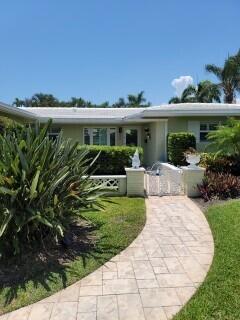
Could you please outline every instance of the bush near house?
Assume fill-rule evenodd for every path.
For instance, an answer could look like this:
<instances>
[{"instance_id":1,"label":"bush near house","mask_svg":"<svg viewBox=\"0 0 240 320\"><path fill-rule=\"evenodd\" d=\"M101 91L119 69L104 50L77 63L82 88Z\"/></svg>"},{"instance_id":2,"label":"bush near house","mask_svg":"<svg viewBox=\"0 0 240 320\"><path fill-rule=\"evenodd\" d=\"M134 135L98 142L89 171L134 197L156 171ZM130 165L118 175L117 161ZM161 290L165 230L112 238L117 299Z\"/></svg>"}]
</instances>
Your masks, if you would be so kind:
<instances>
[{"instance_id":1,"label":"bush near house","mask_svg":"<svg viewBox=\"0 0 240 320\"><path fill-rule=\"evenodd\" d=\"M207 171L218 173L227 173L231 174L235 176L240 176L240 163L237 158L228 156L221 155L217 155L212 153L202 153L201 156L200 166L206 168Z\"/></svg>"},{"instance_id":2,"label":"bush near house","mask_svg":"<svg viewBox=\"0 0 240 320\"><path fill-rule=\"evenodd\" d=\"M131 167L131 157L136 152L136 147L122 146L87 146L85 145L78 148L80 151L84 150L88 150L88 157L92 159L97 158L94 163L93 167L95 171L94 170L94 174L99 175L118 175L125 174L124 167ZM143 157L143 148L137 147L141 161L142 161Z\"/></svg>"},{"instance_id":3,"label":"bush near house","mask_svg":"<svg viewBox=\"0 0 240 320\"><path fill-rule=\"evenodd\" d=\"M219 173L207 171L204 179L201 185L198 186L200 192L202 197L205 201L208 201L214 199L219 199L224 200L230 198L236 198L240 196L240 177L237 177L228 173Z\"/></svg>"},{"instance_id":4,"label":"bush near house","mask_svg":"<svg viewBox=\"0 0 240 320\"><path fill-rule=\"evenodd\" d=\"M184 153L190 148L196 148L196 139L194 135L194 134L187 132L180 132L176 133L169 133L168 136L168 148L167 146L168 152L168 160L173 164L177 166L187 165L186 164Z\"/></svg>"},{"instance_id":5,"label":"bush near house","mask_svg":"<svg viewBox=\"0 0 240 320\"><path fill-rule=\"evenodd\" d=\"M46 242L52 241L56 242L63 238L70 225L79 214L79 210L83 209L98 203L99 187L94 186L94 182L90 180L88 175L90 162L87 158L87 150L79 152L77 143L73 144L70 140L63 140L61 135L53 142L48 136L49 123L42 129L38 126L21 127L16 130L7 131L0 135L0 152L1 156L0 163L0 259L6 256L17 255L30 248L41 246Z\"/></svg>"}]
</instances>

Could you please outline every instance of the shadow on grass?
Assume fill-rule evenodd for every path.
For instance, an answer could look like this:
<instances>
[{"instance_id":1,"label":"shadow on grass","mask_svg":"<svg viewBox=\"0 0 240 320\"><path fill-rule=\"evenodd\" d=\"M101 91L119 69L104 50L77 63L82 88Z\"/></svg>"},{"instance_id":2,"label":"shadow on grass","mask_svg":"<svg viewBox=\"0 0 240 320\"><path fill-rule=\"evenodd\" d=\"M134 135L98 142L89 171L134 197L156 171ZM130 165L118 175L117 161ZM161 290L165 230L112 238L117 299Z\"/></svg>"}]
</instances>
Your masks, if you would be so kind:
<instances>
[{"instance_id":1,"label":"shadow on grass","mask_svg":"<svg viewBox=\"0 0 240 320\"><path fill-rule=\"evenodd\" d=\"M21 259L17 261L13 259L0 266L0 293L4 298L4 307L7 307L14 300L18 298L19 293L27 292L27 286L31 281L32 287L36 289L40 286L50 293L54 293L52 286L56 285L57 290L61 290L69 285L69 278L76 281L92 271L88 266L88 262L91 260L95 267L100 266L113 256L117 252L122 249L120 246L113 245L109 243L104 244L106 237L96 238L96 230L102 225L98 223L96 226L72 226L71 233L72 238L71 245L67 246L61 245L47 247L39 252L31 252L24 255ZM79 260L78 268L73 268L71 262ZM60 288L58 283L61 283Z\"/></svg>"}]
</instances>

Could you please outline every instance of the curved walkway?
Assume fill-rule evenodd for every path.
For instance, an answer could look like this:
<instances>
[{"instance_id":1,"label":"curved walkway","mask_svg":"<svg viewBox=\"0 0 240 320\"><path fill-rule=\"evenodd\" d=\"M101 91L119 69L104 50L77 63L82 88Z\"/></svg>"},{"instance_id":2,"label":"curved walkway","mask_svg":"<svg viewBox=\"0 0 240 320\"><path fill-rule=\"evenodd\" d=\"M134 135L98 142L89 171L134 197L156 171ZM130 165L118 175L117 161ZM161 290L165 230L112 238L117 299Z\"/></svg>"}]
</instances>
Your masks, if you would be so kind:
<instances>
[{"instance_id":1,"label":"curved walkway","mask_svg":"<svg viewBox=\"0 0 240 320\"><path fill-rule=\"evenodd\" d=\"M147 210L147 222L142 232L130 246L93 273L76 283L52 296L32 305L2 316L0 320L140 320L162 320L171 319L181 308L194 293L199 285L204 279L211 263L214 249L212 236L208 224L199 208L189 199L183 196L175 196L173 197L151 197L146 200Z\"/></svg>"}]
</instances>

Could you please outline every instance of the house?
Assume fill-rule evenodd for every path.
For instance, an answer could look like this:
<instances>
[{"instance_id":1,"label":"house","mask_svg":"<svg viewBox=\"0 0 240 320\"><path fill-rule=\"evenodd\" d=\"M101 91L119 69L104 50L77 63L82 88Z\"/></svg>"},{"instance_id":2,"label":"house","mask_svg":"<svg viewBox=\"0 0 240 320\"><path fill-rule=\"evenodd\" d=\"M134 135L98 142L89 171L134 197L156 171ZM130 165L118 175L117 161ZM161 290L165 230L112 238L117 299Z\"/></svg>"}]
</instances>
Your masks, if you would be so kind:
<instances>
[{"instance_id":1,"label":"house","mask_svg":"<svg viewBox=\"0 0 240 320\"><path fill-rule=\"evenodd\" d=\"M144 164L151 165L158 160L167 161L167 136L169 132L175 132L186 131L193 132L196 137L197 145L197 150L204 150L207 143L206 136L209 131L215 130L218 124L225 122L228 117L240 118L240 104L213 104L191 103L164 105L146 108L18 108L0 103L0 116L7 116L15 120L27 123L37 121L44 124L51 118L54 122L49 135L56 136L63 130L63 136L70 138L83 144L108 145L122 145L141 146L144 150Z\"/></svg>"}]
</instances>

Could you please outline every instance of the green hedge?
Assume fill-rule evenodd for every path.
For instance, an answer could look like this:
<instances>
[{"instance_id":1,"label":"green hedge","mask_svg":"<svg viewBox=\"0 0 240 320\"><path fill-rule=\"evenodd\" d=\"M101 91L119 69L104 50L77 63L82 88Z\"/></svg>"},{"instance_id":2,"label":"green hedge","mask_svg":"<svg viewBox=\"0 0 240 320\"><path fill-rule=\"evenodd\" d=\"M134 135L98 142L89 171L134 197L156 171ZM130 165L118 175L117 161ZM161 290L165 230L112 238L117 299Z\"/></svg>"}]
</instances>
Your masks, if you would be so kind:
<instances>
[{"instance_id":1,"label":"green hedge","mask_svg":"<svg viewBox=\"0 0 240 320\"><path fill-rule=\"evenodd\" d=\"M177 133L169 133L168 136L168 160L173 164L177 166L180 165L186 165L185 157L184 156L184 152L188 150L191 146L191 148L196 148L196 139L194 135L194 134L187 132L179 132Z\"/></svg>"},{"instance_id":2,"label":"green hedge","mask_svg":"<svg viewBox=\"0 0 240 320\"><path fill-rule=\"evenodd\" d=\"M130 156L133 156L136 150L136 147L120 146L89 146L83 145L85 146L79 146L79 150L87 148L89 152L87 156L93 159L100 153L99 157L97 159L94 164L94 168L96 169L95 174L98 175L112 175L125 174L124 168L131 166L131 160ZM138 146L138 149L141 161L142 163L143 155L143 149Z\"/></svg>"}]
</instances>

